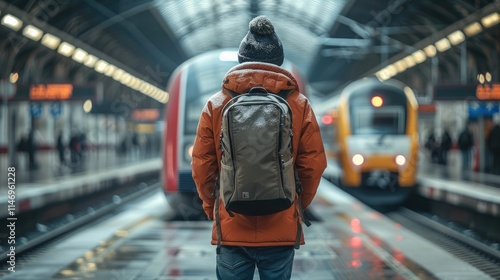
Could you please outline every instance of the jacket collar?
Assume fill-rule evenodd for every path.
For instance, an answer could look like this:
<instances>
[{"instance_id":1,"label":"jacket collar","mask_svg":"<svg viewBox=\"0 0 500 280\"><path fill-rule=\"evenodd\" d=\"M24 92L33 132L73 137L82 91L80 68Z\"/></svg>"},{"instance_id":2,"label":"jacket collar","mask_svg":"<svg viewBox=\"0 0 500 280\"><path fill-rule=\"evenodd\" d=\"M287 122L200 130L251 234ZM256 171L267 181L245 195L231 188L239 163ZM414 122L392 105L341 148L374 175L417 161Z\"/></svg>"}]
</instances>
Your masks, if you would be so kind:
<instances>
[{"instance_id":1,"label":"jacket collar","mask_svg":"<svg viewBox=\"0 0 500 280\"><path fill-rule=\"evenodd\" d=\"M246 62L235 66L228 71L223 80L223 91L226 90L239 94L247 92L252 88L257 86L264 87L270 92L277 93L283 90L299 90L298 83L291 73L284 69L273 64L254 62Z\"/></svg>"}]
</instances>

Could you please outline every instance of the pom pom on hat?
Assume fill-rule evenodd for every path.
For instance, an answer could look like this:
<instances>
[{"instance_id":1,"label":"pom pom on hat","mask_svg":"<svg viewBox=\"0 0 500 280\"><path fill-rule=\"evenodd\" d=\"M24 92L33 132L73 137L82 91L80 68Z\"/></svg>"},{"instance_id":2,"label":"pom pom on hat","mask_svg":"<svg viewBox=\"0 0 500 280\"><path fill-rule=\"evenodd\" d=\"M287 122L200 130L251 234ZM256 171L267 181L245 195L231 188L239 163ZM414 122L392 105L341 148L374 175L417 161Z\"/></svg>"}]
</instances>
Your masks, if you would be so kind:
<instances>
[{"instance_id":1,"label":"pom pom on hat","mask_svg":"<svg viewBox=\"0 0 500 280\"><path fill-rule=\"evenodd\" d=\"M238 59L240 63L247 62L262 62L275 64L279 66L283 63L284 55L282 43L276 34L273 26L269 19L264 16L258 16L250 21L249 26L249 31L240 43L238 55Z\"/></svg>"}]
</instances>

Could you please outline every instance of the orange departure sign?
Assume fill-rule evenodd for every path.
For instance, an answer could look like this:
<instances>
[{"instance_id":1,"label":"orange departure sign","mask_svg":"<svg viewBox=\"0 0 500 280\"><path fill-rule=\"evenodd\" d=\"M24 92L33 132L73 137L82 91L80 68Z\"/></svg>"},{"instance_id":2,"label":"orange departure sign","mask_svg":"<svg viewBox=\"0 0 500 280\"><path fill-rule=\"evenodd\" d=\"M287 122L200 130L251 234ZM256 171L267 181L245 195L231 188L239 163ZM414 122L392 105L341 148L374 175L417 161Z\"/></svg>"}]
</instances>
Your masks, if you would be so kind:
<instances>
[{"instance_id":1,"label":"orange departure sign","mask_svg":"<svg viewBox=\"0 0 500 280\"><path fill-rule=\"evenodd\" d=\"M41 84L37 85L31 85L29 93L29 100L45 100L49 101L56 100L68 100L72 97L73 91L73 85L69 84Z\"/></svg>"},{"instance_id":2,"label":"orange departure sign","mask_svg":"<svg viewBox=\"0 0 500 280\"><path fill-rule=\"evenodd\" d=\"M160 117L160 111L157 110L159 109L137 109L132 112L132 119L135 121L157 121Z\"/></svg>"},{"instance_id":3,"label":"orange departure sign","mask_svg":"<svg viewBox=\"0 0 500 280\"><path fill-rule=\"evenodd\" d=\"M478 85L476 89L476 95L477 99L482 100L500 100L500 84L494 84L490 85Z\"/></svg>"}]
</instances>

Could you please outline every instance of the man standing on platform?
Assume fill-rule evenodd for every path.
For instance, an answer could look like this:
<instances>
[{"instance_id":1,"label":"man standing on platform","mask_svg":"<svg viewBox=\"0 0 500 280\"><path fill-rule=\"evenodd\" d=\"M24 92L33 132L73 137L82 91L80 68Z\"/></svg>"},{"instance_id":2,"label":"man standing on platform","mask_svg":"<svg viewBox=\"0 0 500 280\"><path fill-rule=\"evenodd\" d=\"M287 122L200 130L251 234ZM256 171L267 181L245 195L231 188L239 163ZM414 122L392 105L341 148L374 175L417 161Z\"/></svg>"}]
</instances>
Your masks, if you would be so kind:
<instances>
[{"instance_id":1,"label":"man standing on platform","mask_svg":"<svg viewBox=\"0 0 500 280\"><path fill-rule=\"evenodd\" d=\"M326 159L318 124L314 113L308 100L299 90L298 83L291 73L280 67L284 59L283 47L270 21L264 16L258 16L250 22L249 31L241 42L238 54L240 64L229 70L222 84L222 90L211 97L205 106L201 114L192 154L192 170L198 193L203 202L203 208L209 220L216 220L212 233L212 245L221 244L217 257L216 275L218 279L252 279L256 266L261 279L291 279L294 254L294 247L304 243L300 216L298 212L300 205L295 195L295 200L289 208L273 214L258 216L250 216L227 211L224 204L216 201L222 201L221 197L214 192L221 169L222 148L221 143L222 114L224 106L230 101L233 95L241 95L256 87L264 87L270 95L288 92L286 99L292 112L292 125L293 139L291 143L293 164L302 187L300 198L303 210L310 204L316 192L323 172L326 167ZM263 135L255 135L257 141ZM262 165L272 169L271 165Z\"/></svg>"}]
</instances>

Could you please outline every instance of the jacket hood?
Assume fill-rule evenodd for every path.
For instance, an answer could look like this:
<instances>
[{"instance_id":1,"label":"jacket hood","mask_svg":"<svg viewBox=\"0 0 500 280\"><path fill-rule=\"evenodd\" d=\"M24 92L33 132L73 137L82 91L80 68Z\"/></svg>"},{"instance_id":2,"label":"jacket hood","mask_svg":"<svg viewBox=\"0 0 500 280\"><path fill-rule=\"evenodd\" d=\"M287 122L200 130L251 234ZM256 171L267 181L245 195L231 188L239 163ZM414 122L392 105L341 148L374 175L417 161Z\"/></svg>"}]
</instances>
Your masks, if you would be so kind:
<instances>
[{"instance_id":1,"label":"jacket hood","mask_svg":"<svg viewBox=\"0 0 500 280\"><path fill-rule=\"evenodd\" d=\"M292 74L286 70L276 65L267 63L255 62L244 62L246 63L238 64L229 70L224 77L222 86L223 90L228 90L240 94L247 92L252 88L257 86L264 87L270 92L277 93L282 90L294 90L299 91L298 83Z\"/></svg>"}]
</instances>

